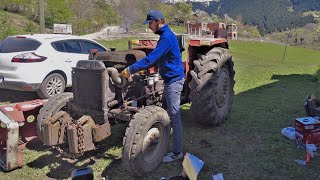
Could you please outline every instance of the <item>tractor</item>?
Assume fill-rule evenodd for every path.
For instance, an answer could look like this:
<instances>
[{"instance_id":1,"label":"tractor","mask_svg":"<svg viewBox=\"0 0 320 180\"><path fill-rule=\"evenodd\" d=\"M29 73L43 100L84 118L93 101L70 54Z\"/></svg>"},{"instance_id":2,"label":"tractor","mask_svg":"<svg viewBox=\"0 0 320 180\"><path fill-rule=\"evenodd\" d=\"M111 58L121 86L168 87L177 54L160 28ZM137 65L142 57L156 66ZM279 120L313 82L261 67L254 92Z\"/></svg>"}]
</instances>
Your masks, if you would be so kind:
<instances>
[{"instance_id":1,"label":"tractor","mask_svg":"<svg viewBox=\"0 0 320 180\"><path fill-rule=\"evenodd\" d=\"M119 74L123 69L144 57L156 47L158 40L141 39L129 41L129 50L100 52L92 50L88 60L80 60L72 70L72 92L63 93L49 99L42 107L37 117L37 135L46 146L54 146L67 145L69 153L82 156L85 151L95 150L95 144L105 139L111 135L111 125L128 123L123 139L122 160L125 168L135 176L142 176L155 170L160 164L168 149L170 134L170 118L163 105L163 81L159 74L157 65L151 68L132 75L128 80ZM232 57L228 51L228 43L225 29L218 24L213 31L205 36L189 36L187 51L187 60L183 62L185 71L185 82L180 104L191 103L191 110L196 120L205 125L219 125L228 119L233 101L234 92L233 88L235 83ZM181 53L184 49L185 37L180 35L178 37Z\"/></svg>"}]
</instances>

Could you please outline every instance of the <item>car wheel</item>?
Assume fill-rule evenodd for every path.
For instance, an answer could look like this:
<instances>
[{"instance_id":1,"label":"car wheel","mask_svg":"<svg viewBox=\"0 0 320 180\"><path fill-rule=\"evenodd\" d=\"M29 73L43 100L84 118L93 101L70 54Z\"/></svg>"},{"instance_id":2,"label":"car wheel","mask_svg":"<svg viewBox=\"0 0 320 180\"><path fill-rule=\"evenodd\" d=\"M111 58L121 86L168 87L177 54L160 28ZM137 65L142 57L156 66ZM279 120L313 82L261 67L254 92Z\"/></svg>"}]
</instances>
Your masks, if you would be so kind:
<instances>
[{"instance_id":1,"label":"car wheel","mask_svg":"<svg viewBox=\"0 0 320 180\"><path fill-rule=\"evenodd\" d=\"M43 81L40 86L40 88L37 92L40 98L45 99L49 99L49 98L61 93L63 93L65 89L65 80L63 76L61 74L57 73L53 73L53 74L48 75Z\"/></svg>"}]
</instances>

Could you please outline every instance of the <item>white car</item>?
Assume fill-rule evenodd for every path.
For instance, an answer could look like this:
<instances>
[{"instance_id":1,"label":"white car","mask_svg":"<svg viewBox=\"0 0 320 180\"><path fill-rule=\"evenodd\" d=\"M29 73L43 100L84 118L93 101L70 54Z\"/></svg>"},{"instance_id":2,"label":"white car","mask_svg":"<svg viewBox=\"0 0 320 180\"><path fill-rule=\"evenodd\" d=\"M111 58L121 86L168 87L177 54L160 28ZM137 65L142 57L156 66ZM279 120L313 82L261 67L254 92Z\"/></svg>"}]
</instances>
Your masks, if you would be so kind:
<instances>
[{"instance_id":1,"label":"white car","mask_svg":"<svg viewBox=\"0 0 320 180\"><path fill-rule=\"evenodd\" d=\"M75 67L78 60L87 60L91 49L96 49L100 52L109 50L96 41L78 36L55 34L31 34L27 35L9 36L0 43L0 88L24 91L37 91L40 98L49 98L57 94L64 92L65 88L72 85L71 73L72 67Z\"/></svg>"}]
</instances>

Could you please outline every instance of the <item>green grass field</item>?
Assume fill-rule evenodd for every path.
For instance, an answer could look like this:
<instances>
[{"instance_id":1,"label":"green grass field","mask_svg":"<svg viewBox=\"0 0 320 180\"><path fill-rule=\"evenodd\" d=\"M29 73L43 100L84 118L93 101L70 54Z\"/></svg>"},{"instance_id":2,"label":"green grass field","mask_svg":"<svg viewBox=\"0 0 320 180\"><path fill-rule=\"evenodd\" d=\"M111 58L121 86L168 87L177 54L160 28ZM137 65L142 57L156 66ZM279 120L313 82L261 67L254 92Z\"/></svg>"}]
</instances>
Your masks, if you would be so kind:
<instances>
[{"instance_id":1,"label":"green grass field","mask_svg":"<svg viewBox=\"0 0 320 180\"><path fill-rule=\"evenodd\" d=\"M184 131L184 140L183 151L191 153L204 161L205 165L198 176L200 180L212 179L212 174L223 173L224 179L320 179L320 156L313 158L309 169L298 164L293 160L305 158L305 151L297 148L295 144L280 133L281 129L289 126L293 126L294 118L306 116L303 105L305 97L310 94L320 95L319 86L320 76L317 72L320 68L320 51L316 51L288 46L284 60L282 60L285 47L271 44L233 41L230 45L230 51L233 56L236 74L235 96L230 119L220 127L205 127L197 123L189 110L190 104L182 105L182 115ZM55 151L36 142L31 143L29 148L24 151L25 166L11 172L0 172L0 179L65 179L70 178L72 169L90 166L94 169L95 178L107 177L105 179L134 179L123 168L121 162L121 149L122 139L125 129L125 125L118 125L112 128L113 135L98 145L98 151L86 153L84 157L76 161L63 158ZM182 161L178 161L171 164L161 164L157 170L143 179L160 179L160 177L178 175L182 169ZM118 49L127 49L126 39L107 42L101 42L108 47L118 47Z\"/></svg>"}]
</instances>

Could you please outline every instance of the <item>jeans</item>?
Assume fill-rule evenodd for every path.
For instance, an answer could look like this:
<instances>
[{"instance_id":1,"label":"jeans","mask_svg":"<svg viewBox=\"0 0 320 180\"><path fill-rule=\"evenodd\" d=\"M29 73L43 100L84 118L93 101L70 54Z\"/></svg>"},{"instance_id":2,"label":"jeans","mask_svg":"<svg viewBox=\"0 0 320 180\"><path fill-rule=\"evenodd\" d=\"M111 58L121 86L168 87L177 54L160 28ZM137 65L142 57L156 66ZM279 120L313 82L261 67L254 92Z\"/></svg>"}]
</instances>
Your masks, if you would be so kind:
<instances>
[{"instance_id":1,"label":"jeans","mask_svg":"<svg viewBox=\"0 0 320 180\"><path fill-rule=\"evenodd\" d=\"M183 85L185 80L183 77L183 79L173 82L164 84L164 94L166 102L166 109L170 117L171 121L171 127L173 130L173 147L172 152L177 153L182 152L182 126L180 112L180 100L181 92L183 89Z\"/></svg>"}]
</instances>

